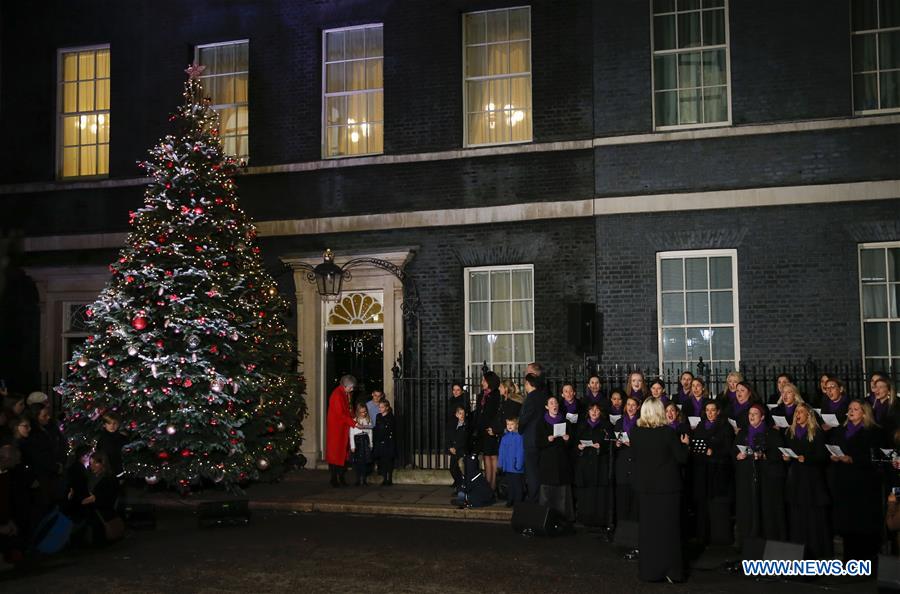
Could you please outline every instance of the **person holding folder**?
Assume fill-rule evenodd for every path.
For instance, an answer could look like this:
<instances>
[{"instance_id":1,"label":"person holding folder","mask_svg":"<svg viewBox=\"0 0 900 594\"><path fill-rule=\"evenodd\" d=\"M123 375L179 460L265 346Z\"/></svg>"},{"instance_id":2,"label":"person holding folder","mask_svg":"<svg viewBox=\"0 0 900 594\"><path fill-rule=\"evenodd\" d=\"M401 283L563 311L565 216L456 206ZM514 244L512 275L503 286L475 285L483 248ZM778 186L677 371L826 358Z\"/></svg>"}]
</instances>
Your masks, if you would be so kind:
<instances>
[{"instance_id":1,"label":"person holding folder","mask_svg":"<svg viewBox=\"0 0 900 594\"><path fill-rule=\"evenodd\" d=\"M613 438L613 428L602 411L600 403L592 401L587 408L587 416L576 427L575 489L577 518L579 522L588 527L607 526L611 523L609 511L612 500L611 488L612 482L610 460L610 445Z\"/></svg>"},{"instance_id":2,"label":"person holding folder","mask_svg":"<svg viewBox=\"0 0 900 594\"><path fill-rule=\"evenodd\" d=\"M825 447L824 436L818 425L813 411L809 405L801 402L796 405L791 426L787 431L785 447L781 448L783 460L788 463L785 492L788 504L789 539L793 542L806 545L806 558L811 559L826 559L832 556L833 544L828 509L830 502L825 476L825 467L829 456Z\"/></svg>"},{"instance_id":3,"label":"person holding folder","mask_svg":"<svg viewBox=\"0 0 900 594\"><path fill-rule=\"evenodd\" d=\"M639 418L639 403L636 397L629 395L626 399L622 416L615 424L616 447L615 454L615 495L616 517L617 524L626 521L638 521L638 501L633 489L634 455L630 445L630 435L636 425ZM628 558L633 559L637 557L637 551L631 551Z\"/></svg>"},{"instance_id":4,"label":"person holding folder","mask_svg":"<svg viewBox=\"0 0 900 594\"><path fill-rule=\"evenodd\" d=\"M549 507L562 519L568 522L574 522L574 509L571 488L572 478L570 446L572 430L560 408L558 397L550 396L547 401L545 413L536 428L536 440L539 453L539 470L540 480L539 503Z\"/></svg>"},{"instance_id":5,"label":"person holding folder","mask_svg":"<svg viewBox=\"0 0 900 594\"><path fill-rule=\"evenodd\" d=\"M731 501L733 482L733 452L734 431L724 416L720 414L719 400L710 400L705 404L704 417L694 430L691 439L692 493L697 520L697 535L702 544L733 544L733 527L731 519Z\"/></svg>"},{"instance_id":6,"label":"person holding folder","mask_svg":"<svg viewBox=\"0 0 900 594\"><path fill-rule=\"evenodd\" d=\"M779 448L784 446L783 436L779 430L766 426L765 409L760 403L753 403L747 413L747 425L741 428L735 439L736 456L735 469L736 500L735 507L738 530L738 543L742 549L744 541L751 538L758 538L782 541L786 539L784 484L785 480L785 466Z\"/></svg>"},{"instance_id":7,"label":"person holding folder","mask_svg":"<svg viewBox=\"0 0 900 594\"><path fill-rule=\"evenodd\" d=\"M844 559L862 559L875 560L878 554L882 521L880 477L872 459L872 449L878 446L879 438L871 407L867 402L854 400L848 406L846 423L830 432L831 444L827 446L832 463L828 469L829 482L834 500L832 515L834 531L843 538Z\"/></svg>"},{"instance_id":8,"label":"person holding folder","mask_svg":"<svg viewBox=\"0 0 900 594\"><path fill-rule=\"evenodd\" d=\"M639 574L641 580L651 582L664 581L676 582L684 579L681 532L681 480L680 465L687 461L689 437L685 435L679 436L668 428L663 405L657 398L649 398L642 404L640 418L630 434L635 461L635 475L634 488L637 494L641 511L639 523L639 541L640 545Z\"/></svg>"}]
</instances>

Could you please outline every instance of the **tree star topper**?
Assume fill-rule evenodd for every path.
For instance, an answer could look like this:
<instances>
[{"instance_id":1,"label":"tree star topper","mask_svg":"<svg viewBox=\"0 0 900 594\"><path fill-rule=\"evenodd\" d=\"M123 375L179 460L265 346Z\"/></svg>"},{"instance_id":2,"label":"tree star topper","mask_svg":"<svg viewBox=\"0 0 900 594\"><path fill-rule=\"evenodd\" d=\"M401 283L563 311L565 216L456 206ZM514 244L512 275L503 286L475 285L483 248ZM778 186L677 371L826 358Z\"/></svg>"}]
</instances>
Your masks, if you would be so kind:
<instances>
[{"instance_id":1,"label":"tree star topper","mask_svg":"<svg viewBox=\"0 0 900 594\"><path fill-rule=\"evenodd\" d=\"M206 67L195 62L185 69L185 71L188 75L190 79L198 79L202 74Z\"/></svg>"}]
</instances>

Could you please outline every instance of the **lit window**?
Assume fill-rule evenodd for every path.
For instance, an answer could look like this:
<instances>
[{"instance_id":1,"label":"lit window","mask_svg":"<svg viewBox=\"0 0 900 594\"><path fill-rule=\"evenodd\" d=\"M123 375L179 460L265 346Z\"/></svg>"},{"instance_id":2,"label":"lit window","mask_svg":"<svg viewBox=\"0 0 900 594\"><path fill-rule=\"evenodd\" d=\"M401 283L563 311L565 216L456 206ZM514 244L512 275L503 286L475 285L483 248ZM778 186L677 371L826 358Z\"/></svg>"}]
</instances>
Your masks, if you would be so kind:
<instances>
[{"instance_id":1,"label":"lit window","mask_svg":"<svg viewBox=\"0 0 900 594\"><path fill-rule=\"evenodd\" d=\"M860 245L859 252L860 289L862 303L860 308L863 331L863 349L865 365L869 373L876 371L897 374L900 370L900 242Z\"/></svg>"},{"instance_id":2,"label":"lit window","mask_svg":"<svg viewBox=\"0 0 900 594\"><path fill-rule=\"evenodd\" d=\"M58 135L59 155L58 175L62 178L108 175L109 161L110 95L110 51L108 46L60 50L59 81L59 131Z\"/></svg>"},{"instance_id":3,"label":"lit window","mask_svg":"<svg viewBox=\"0 0 900 594\"><path fill-rule=\"evenodd\" d=\"M480 375L483 362L503 377L521 374L528 363L534 360L534 309L533 266L529 265L467 268L465 272L466 328L466 357L467 369L475 378Z\"/></svg>"},{"instance_id":4,"label":"lit window","mask_svg":"<svg viewBox=\"0 0 900 594\"><path fill-rule=\"evenodd\" d=\"M530 7L522 7L470 13L463 16L464 45L465 117L465 140L467 146L524 142L532 140L532 101Z\"/></svg>"},{"instance_id":5,"label":"lit window","mask_svg":"<svg viewBox=\"0 0 900 594\"><path fill-rule=\"evenodd\" d=\"M383 153L383 25L377 24L325 31L323 37L323 157L340 157Z\"/></svg>"},{"instance_id":6,"label":"lit window","mask_svg":"<svg viewBox=\"0 0 900 594\"><path fill-rule=\"evenodd\" d=\"M659 330L659 353L662 370L677 372L691 368L702 358L705 364L712 365L713 369L734 370L740 362L736 250L699 250L684 252L657 253L658 318Z\"/></svg>"},{"instance_id":7,"label":"lit window","mask_svg":"<svg viewBox=\"0 0 900 594\"><path fill-rule=\"evenodd\" d=\"M195 60L206 67L200 78L206 96L210 98L212 107L217 110L220 116L220 136L226 154L235 156L239 161L247 162L249 158L248 123L248 63L249 41L244 40L197 46Z\"/></svg>"},{"instance_id":8,"label":"lit window","mask_svg":"<svg viewBox=\"0 0 900 594\"><path fill-rule=\"evenodd\" d=\"M852 15L851 19L853 94L854 109L856 113L867 113L879 111L900 109L900 3L895 0L852 0Z\"/></svg>"},{"instance_id":9,"label":"lit window","mask_svg":"<svg viewBox=\"0 0 900 594\"><path fill-rule=\"evenodd\" d=\"M654 125L656 129L727 124L730 120L729 83L728 24L726 0L652 0L653 10L652 37L653 51Z\"/></svg>"}]
</instances>

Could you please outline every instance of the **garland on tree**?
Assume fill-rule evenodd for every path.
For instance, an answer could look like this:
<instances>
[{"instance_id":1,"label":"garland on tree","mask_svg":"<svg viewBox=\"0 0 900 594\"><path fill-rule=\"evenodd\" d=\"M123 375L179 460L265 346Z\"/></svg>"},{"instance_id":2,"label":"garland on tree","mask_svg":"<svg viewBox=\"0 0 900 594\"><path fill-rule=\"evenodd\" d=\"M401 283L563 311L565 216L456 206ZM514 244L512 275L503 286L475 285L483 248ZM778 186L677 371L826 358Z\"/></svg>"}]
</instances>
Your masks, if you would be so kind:
<instances>
[{"instance_id":1,"label":"garland on tree","mask_svg":"<svg viewBox=\"0 0 900 594\"><path fill-rule=\"evenodd\" d=\"M233 175L238 166L234 158L224 155L219 135L219 116L203 96L199 78L204 66L189 66L183 105L170 118L178 130L150 149L150 159L139 164L150 178L142 208L129 214L132 230L117 260L108 266L113 276L87 312L90 334L68 364L69 375L58 387L66 408L65 432L72 442L93 444L102 429L101 415L112 412L120 416L129 441L122 451L126 475L185 488L207 479L231 487L246 481L278 476L287 459L297 454L301 441L301 422L306 413L302 378L296 374L298 356L281 316L287 309L273 278L263 269L255 227L238 205Z\"/></svg>"}]
</instances>

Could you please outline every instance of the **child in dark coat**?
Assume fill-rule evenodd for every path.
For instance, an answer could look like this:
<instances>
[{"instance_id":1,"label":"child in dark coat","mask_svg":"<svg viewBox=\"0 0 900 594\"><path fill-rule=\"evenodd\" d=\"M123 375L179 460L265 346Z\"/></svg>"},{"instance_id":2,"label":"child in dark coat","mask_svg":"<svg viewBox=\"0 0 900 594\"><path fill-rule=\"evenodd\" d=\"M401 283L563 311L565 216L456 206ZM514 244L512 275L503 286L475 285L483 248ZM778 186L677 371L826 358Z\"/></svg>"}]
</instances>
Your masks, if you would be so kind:
<instances>
[{"instance_id":1,"label":"child in dark coat","mask_svg":"<svg viewBox=\"0 0 900 594\"><path fill-rule=\"evenodd\" d=\"M499 451L499 468L506 476L509 490L506 506L511 508L514 504L524 500L524 444L523 437L518 432L518 418L514 417L506 420L506 432L501 439Z\"/></svg>"},{"instance_id":2,"label":"child in dark coat","mask_svg":"<svg viewBox=\"0 0 900 594\"><path fill-rule=\"evenodd\" d=\"M393 486L393 474L396 455L395 432L395 418L390 405L386 400L382 399L379 405L380 412L376 419L374 430L374 458L378 463L379 472L384 478L382 486Z\"/></svg>"},{"instance_id":3,"label":"child in dark coat","mask_svg":"<svg viewBox=\"0 0 900 594\"><path fill-rule=\"evenodd\" d=\"M463 460L469 449L469 428L466 422L466 409L460 405L455 411L455 415L452 421L447 428L447 451L450 455L449 470L454 482L452 491L457 492L464 486L464 480L462 471L460 467L460 461Z\"/></svg>"}]
</instances>

